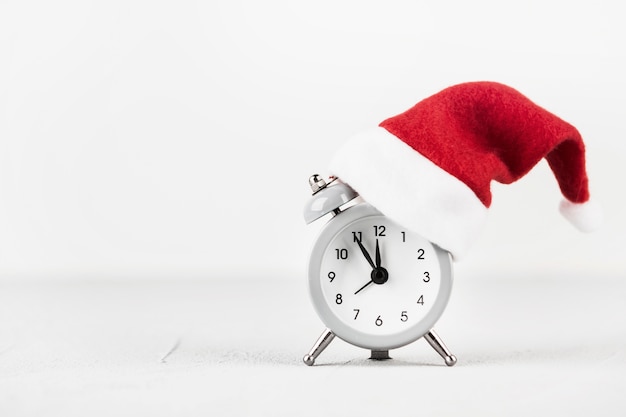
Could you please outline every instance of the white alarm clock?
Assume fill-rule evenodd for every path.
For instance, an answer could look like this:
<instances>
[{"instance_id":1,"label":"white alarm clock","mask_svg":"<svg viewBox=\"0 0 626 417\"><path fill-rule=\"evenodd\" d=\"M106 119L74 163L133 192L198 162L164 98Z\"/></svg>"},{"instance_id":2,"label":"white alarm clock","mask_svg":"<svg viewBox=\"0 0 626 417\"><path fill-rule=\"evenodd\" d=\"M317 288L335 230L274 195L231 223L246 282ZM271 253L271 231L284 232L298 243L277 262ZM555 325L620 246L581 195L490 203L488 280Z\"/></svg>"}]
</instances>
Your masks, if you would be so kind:
<instances>
[{"instance_id":1,"label":"white alarm clock","mask_svg":"<svg viewBox=\"0 0 626 417\"><path fill-rule=\"evenodd\" d=\"M436 245L387 218L374 207L361 199L356 191L338 179L331 177L328 183L316 174L308 179L314 195L305 206L304 215L307 224L329 214L333 216L323 228L312 248L308 269L310 295L315 309L326 328L304 359L306 365L312 366L316 359L336 336L354 345L370 350L372 359L389 359L389 350L406 345L422 337L444 358L446 365L451 366L456 363L456 359L432 329L444 311L450 296L453 278L450 254Z\"/></svg>"}]
</instances>

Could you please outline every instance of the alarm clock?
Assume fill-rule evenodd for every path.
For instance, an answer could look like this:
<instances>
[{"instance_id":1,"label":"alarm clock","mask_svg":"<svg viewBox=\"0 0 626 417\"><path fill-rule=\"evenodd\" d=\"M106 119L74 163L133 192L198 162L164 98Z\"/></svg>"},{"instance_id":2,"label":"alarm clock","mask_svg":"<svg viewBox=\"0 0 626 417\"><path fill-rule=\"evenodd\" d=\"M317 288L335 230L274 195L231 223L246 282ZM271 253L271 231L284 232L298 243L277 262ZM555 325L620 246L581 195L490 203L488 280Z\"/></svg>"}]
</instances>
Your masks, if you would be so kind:
<instances>
[{"instance_id":1,"label":"alarm clock","mask_svg":"<svg viewBox=\"0 0 626 417\"><path fill-rule=\"evenodd\" d=\"M451 293L453 278L451 257L449 253L428 240L396 223L362 199L356 191L336 177L330 177L328 182L316 174L308 178L313 194L303 210L307 225L325 216L331 217L323 227L312 247L308 268L309 293L315 310L326 328L303 359L306 365L312 366L317 358L336 336L353 345L370 350L370 359L382 360L390 359L389 350L407 345L423 337L441 356L449 367L458 361L434 331L433 327L444 311Z\"/></svg>"}]
</instances>

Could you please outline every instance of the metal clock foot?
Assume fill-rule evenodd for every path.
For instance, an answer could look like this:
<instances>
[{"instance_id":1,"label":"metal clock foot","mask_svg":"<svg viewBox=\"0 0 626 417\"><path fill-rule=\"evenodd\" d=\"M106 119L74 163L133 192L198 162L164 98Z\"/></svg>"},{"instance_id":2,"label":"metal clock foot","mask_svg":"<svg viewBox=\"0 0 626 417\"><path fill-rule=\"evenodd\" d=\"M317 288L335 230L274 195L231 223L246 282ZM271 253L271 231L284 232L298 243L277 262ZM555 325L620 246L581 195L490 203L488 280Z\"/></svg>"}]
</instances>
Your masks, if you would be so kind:
<instances>
[{"instance_id":1,"label":"metal clock foot","mask_svg":"<svg viewBox=\"0 0 626 417\"><path fill-rule=\"evenodd\" d=\"M444 359L447 366L451 366L456 365L457 359L449 350L438 335L431 328L431 330L423 336L426 340L440 356Z\"/></svg>"},{"instance_id":2,"label":"metal clock foot","mask_svg":"<svg viewBox=\"0 0 626 417\"><path fill-rule=\"evenodd\" d=\"M309 352L303 358L304 363L308 366L312 366L315 362L316 358L320 355L331 342L334 339L335 335L331 330L325 329L321 336L317 340Z\"/></svg>"}]
</instances>

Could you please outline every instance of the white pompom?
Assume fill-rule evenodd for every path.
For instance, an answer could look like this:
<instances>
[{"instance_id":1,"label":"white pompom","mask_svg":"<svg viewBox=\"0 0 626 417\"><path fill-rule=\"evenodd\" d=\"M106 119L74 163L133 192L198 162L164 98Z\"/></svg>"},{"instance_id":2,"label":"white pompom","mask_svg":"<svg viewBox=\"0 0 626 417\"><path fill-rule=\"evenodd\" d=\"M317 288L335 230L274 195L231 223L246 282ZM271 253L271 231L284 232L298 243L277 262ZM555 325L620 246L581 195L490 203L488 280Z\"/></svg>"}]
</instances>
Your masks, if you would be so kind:
<instances>
[{"instance_id":1,"label":"white pompom","mask_svg":"<svg viewBox=\"0 0 626 417\"><path fill-rule=\"evenodd\" d=\"M559 209L562 215L572 224L578 229L583 232L592 232L597 230L602 226L603 220L603 211L601 206L596 202L590 200L584 203L576 203L566 200L562 200Z\"/></svg>"}]
</instances>

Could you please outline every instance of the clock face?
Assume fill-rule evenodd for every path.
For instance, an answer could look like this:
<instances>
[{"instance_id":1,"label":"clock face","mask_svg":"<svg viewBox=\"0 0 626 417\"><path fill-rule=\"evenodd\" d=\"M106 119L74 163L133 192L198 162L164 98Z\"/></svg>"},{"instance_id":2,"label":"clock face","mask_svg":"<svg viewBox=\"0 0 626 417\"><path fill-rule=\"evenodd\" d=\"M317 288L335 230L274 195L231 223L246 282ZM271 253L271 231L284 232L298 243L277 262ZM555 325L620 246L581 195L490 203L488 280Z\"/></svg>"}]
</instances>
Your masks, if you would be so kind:
<instances>
[{"instance_id":1,"label":"clock face","mask_svg":"<svg viewBox=\"0 0 626 417\"><path fill-rule=\"evenodd\" d=\"M311 258L310 279L312 296L320 317L332 331L348 342L370 349L385 349L401 346L411 342L428 332L442 313L449 297L452 282L450 259L447 253L420 236L409 231L380 214L360 216L354 207L339 215L333 222L346 215L351 214L340 227L335 227L318 241L316 259Z\"/></svg>"}]
</instances>

